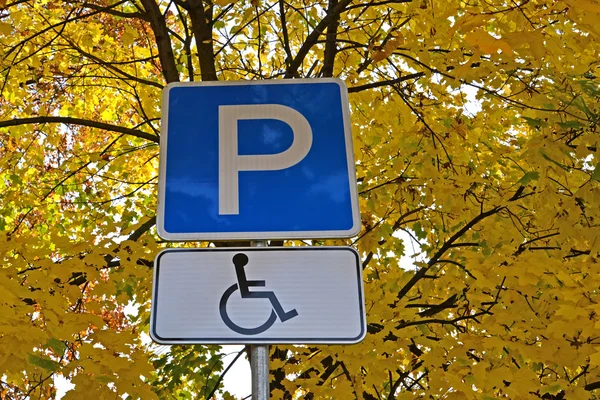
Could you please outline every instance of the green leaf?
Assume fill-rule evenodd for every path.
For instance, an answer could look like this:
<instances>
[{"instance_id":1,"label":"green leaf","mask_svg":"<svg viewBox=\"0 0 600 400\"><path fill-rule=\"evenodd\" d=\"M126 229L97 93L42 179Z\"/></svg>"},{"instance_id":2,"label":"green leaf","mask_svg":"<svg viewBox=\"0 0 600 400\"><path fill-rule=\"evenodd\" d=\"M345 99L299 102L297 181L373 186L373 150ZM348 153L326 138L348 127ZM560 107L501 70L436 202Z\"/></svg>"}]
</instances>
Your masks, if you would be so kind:
<instances>
[{"instance_id":1,"label":"green leaf","mask_svg":"<svg viewBox=\"0 0 600 400\"><path fill-rule=\"evenodd\" d=\"M103 376L98 376L97 375L96 380L102 383L107 384L115 381L114 377L107 376L105 375L101 375Z\"/></svg>"},{"instance_id":2,"label":"green leaf","mask_svg":"<svg viewBox=\"0 0 600 400\"><path fill-rule=\"evenodd\" d=\"M415 222L417 223L413 224L412 229L415 233L416 237L420 239L424 239L426 238L426 234L423 230L420 222Z\"/></svg>"},{"instance_id":3,"label":"green leaf","mask_svg":"<svg viewBox=\"0 0 600 400\"><path fill-rule=\"evenodd\" d=\"M540 152L543 158L558 166L566 171L569 169L562 164L554 160L548 156L545 152L542 151Z\"/></svg>"},{"instance_id":4,"label":"green leaf","mask_svg":"<svg viewBox=\"0 0 600 400\"><path fill-rule=\"evenodd\" d=\"M530 182L536 180L538 180L540 175L539 172L535 171L530 171L526 173L525 174L517 183L523 186L525 186Z\"/></svg>"},{"instance_id":5,"label":"green leaf","mask_svg":"<svg viewBox=\"0 0 600 400\"><path fill-rule=\"evenodd\" d=\"M61 341L55 338L50 338L47 344L47 346L53 350L55 354L60 355L62 355L65 349L66 349L66 345Z\"/></svg>"},{"instance_id":6,"label":"green leaf","mask_svg":"<svg viewBox=\"0 0 600 400\"><path fill-rule=\"evenodd\" d=\"M53 372L57 370L59 366L60 365L56 362L47 358L44 358L34 354L29 354L28 356L28 360L30 364L37 366L46 370L49 371Z\"/></svg>"},{"instance_id":7,"label":"green leaf","mask_svg":"<svg viewBox=\"0 0 600 400\"><path fill-rule=\"evenodd\" d=\"M592 174L591 179L598 181L600 181L600 163L598 163L595 168L593 173Z\"/></svg>"},{"instance_id":8,"label":"green leaf","mask_svg":"<svg viewBox=\"0 0 600 400\"><path fill-rule=\"evenodd\" d=\"M560 384L556 383L554 384L548 385L542 388L541 393L543 395L548 393L552 394L556 394L562 390L562 388Z\"/></svg>"},{"instance_id":9,"label":"green leaf","mask_svg":"<svg viewBox=\"0 0 600 400\"><path fill-rule=\"evenodd\" d=\"M13 183L17 184L21 184L22 182L20 175L12 174L10 175L10 179Z\"/></svg>"},{"instance_id":10,"label":"green leaf","mask_svg":"<svg viewBox=\"0 0 600 400\"><path fill-rule=\"evenodd\" d=\"M522 118L524 119L529 126L536 128L544 127L548 126L548 123L540 119L536 119L523 116Z\"/></svg>"},{"instance_id":11,"label":"green leaf","mask_svg":"<svg viewBox=\"0 0 600 400\"><path fill-rule=\"evenodd\" d=\"M566 129L577 129L585 127L586 126L582 123L578 121L568 121L564 122L559 122L558 124L561 128Z\"/></svg>"},{"instance_id":12,"label":"green leaf","mask_svg":"<svg viewBox=\"0 0 600 400\"><path fill-rule=\"evenodd\" d=\"M584 99L580 97L578 97L574 100L573 104L579 109L585 113L587 117L591 118L595 115L594 114L588 107Z\"/></svg>"}]
</instances>

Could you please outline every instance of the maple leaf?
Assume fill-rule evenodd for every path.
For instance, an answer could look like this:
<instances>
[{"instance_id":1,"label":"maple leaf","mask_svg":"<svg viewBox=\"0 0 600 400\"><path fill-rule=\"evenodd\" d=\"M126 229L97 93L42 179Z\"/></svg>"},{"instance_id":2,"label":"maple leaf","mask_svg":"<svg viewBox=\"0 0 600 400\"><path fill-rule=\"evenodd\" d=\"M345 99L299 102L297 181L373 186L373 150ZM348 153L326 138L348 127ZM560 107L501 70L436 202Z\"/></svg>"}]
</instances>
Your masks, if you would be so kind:
<instances>
[{"instance_id":1,"label":"maple leaf","mask_svg":"<svg viewBox=\"0 0 600 400\"><path fill-rule=\"evenodd\" d=\"M500 50L505 53L512 54L512 50L508 43L503 40L495 38L487 32L481 29L477 29L466 34L465 41L469 44L477 47L484 53L491 54L495 54Z\"/></svg>"}]
</instances>

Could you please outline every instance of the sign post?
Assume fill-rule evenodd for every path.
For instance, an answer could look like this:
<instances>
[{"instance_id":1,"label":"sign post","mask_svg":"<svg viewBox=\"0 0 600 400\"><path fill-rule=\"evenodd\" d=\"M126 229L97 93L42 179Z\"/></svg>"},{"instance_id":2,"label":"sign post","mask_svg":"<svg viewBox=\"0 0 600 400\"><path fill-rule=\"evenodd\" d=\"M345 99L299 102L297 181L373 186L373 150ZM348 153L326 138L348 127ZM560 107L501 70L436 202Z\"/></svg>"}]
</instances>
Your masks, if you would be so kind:
<instances>
[{"instance_id":1,"label":"sign post","mask_svg":"<svg viewBox=\"0 0 600 400\"><path fill-rule=\"evenodd\" d=\"M251 374L252 400L268 400L270 391L269 388L269 345L250 345L251 353L250 357L251 363Z\"/></svg>"},{"instance_id":2,"label":"sign post","mask_svg":"<svg viewBox=\"0 0 600 400\"><path fill-rule=\"evenodd\" d=\"M250 352L251 378L252 396L252 400L268 400L270 392L269 367L269 345L264 345L250 345ZM252 247L267 247L267 242L263 240L251 241Z\"/></svg>"}]
</instances>

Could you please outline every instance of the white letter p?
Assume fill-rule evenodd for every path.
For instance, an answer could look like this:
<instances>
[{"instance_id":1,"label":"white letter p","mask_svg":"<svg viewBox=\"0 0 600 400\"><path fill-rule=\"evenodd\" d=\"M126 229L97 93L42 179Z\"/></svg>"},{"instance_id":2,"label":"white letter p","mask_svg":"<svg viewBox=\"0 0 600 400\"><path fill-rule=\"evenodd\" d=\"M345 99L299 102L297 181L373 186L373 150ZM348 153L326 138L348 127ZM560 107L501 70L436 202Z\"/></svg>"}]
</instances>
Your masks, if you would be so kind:
<instances>
[{"instance_id":1,"label":"white letter p","mask_svg":"<svg viewBox=\"0 0 600 400\"><path fill-rule=\"evenodd\" d=\"M300 162L308 153L312 144L312 131L310 125L304 116L297 111L289 107L276 104L264 104L260 105L231 105L219 106L219 215L239 215L239 196L238 171L269 171L286 169ZM259 155L238 155L238 120L272 119L284 122L292 128L293 138L291 146L286 150L280 153Z\"/></svg>"}]
</instances>

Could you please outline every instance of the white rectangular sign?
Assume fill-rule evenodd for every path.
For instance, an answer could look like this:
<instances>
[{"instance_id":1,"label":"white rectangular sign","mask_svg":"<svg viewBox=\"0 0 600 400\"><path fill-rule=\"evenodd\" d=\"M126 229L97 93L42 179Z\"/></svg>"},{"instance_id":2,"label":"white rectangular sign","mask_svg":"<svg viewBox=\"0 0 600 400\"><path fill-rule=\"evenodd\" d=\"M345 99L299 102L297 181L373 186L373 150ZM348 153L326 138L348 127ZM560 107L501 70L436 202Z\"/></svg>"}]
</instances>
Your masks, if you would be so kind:
<instances>
[{"instance_id":1,"label":"white rectangular sign","mask_svg":"<svg viewBox=\"0 0 600 400\"><path fill-rule=\"evenodd\" d=\"M357 252L349 247L271 247L267 248L233 248L175 249L162 251L156 258L155 263L150 333L153 340L161 344L246 344L311 343L338 344L357 343L365 337L366 327L361 266Z\"/></svg>"}]
</instances>

